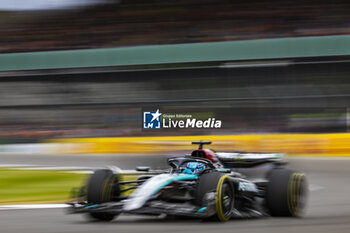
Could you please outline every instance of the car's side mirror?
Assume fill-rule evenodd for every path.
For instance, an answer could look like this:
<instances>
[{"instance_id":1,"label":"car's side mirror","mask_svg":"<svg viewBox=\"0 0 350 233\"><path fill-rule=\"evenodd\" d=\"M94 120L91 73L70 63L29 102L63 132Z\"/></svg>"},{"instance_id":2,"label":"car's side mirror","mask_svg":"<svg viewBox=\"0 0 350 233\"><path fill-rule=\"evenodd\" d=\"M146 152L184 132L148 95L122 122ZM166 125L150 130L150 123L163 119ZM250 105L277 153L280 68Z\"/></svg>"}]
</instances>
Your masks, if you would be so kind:
<instances>
[{"instance_id":1,"label":"car's side mirror","mask_svg":"<svg viewBox=\"0 0 350 233\"><path fill-rule=\"evenodd\" d=\"M150 167L146 166L137 166L136 169L136 171L144 172L148 172L150 169Z\"/></svg>"}]
</instances>

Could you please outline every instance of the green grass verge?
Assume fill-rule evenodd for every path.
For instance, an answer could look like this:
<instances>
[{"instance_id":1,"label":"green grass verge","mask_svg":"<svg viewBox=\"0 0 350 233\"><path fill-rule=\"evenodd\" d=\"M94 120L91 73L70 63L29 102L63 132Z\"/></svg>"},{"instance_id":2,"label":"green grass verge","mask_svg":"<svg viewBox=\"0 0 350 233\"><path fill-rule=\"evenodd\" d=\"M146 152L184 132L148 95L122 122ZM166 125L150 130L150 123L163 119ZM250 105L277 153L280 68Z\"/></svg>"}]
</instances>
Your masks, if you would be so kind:
<instances>
[{"instance_id":1,"label":"green grass verge","mask_svg":"<svg viewBox=\"0 0 350 233\"><path fill-rule=\"evenodd\" d=\"M43 203L63 203L67 201L69 197L72 188L81 186L84 183L86 175L82 174L78 174L61 171L47 171L27 170L5 169L0 169L0 205L9 204Z\"/></svg>"},{"instance_id":2,"label":"green grass verge","mask_svg":"<svg viewBox=\"0 0 350 233\"><path fill-rule=\"evenodd\" d=\"M0 205L23 204L46 203L63 203L69 200L71 190L74 188L80 187L85 184L86 179L89 175L82 174L70 173L66 171L31 170L7 169L0 169ZM136 180L138 176L132 175L125 175L120 179L125 180ZM130 190L123 195L130 195L134 190ZM126 188L130 187L128 184L121 187Z\"/></svg>"}]
</instances>

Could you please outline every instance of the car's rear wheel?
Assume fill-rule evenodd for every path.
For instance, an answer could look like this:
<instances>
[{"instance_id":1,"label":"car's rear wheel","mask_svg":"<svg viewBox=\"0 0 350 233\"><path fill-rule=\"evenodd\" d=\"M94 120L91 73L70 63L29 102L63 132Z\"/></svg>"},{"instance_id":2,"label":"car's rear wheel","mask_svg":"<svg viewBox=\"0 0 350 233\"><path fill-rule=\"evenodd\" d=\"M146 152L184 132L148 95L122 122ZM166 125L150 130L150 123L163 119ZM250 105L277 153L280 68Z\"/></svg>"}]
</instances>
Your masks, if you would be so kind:
<instances>
[{"instance_id":1,"label":"car's rear wheel","mask_svg":"<svg viewBox=\"0 0 350 233\"><path fill-rule=\"evenodd\" d=\"M225 221L229 220L232 215L233 210L234 206L234 188L229 176L223 174L218 172L210 172L212 173L203 174L200 178L197 186L196 195L196 199L195 204L202 206L206 205L205 200L205 195L211 192L215 193L215 214L205 220Z\"/></svg>"},{"instance_id":2,"label":"car's rear wheel","mask_svg":"<svg viewBox=\"0 0 350 233\"><path fill-rule=\"evenodd\" d=\"M106 169L101 169L95 171L90 177L88 181L87 188L87 202L90 204L99 204L111 201L120 195L119 175L115 174L110 170ZM107 213L99 212L92 212L88 214L92 219L102 221L109 221L113 220L116 216L116 214Z\"/></svg>"},{"instance_id":3,"label":"car's rear wheel","mask_svg":"<svg viewBox=\"0 0 350 233\"><path fill-rule=\"evenodd\" d=\"M283 169L275 169L270 171L268 175L268 180L269 180L266 191L266 204L269 211L272 216L302 216L304 213L307 199L308 189L307 180L305 174L291 170Z\"/></svg>"}]
</instances>

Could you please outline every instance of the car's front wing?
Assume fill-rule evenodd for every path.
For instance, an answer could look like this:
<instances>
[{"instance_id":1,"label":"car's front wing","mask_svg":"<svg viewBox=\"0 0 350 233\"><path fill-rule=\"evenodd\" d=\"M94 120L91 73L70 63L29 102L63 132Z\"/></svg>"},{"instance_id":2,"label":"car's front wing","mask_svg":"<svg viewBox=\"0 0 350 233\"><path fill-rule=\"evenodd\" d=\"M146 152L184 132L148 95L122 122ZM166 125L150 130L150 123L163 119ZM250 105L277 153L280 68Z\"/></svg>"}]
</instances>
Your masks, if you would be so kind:
<instances>
[{"instance_id":1,"label":"car's front wing","mask_svg":"<svg viewBox=\"0 0 350 233\"><path fill-rule=\"evenodd\" d=\"M131 210L123 210L124 203L120 202L108 202L106 203L88 205L90 204L68 203L71 205L68 209L69 213L97 213L99 212L115 214L125 213L138 214L142 214L155 215L164 214L176 216L185 216L199 218L205 218L211 216L213 212L212 208L204 207L200 208L193 205L183 204L176 204L160 202L152 202L147 205L137 209Z\"/></svg>"}]
</instances>

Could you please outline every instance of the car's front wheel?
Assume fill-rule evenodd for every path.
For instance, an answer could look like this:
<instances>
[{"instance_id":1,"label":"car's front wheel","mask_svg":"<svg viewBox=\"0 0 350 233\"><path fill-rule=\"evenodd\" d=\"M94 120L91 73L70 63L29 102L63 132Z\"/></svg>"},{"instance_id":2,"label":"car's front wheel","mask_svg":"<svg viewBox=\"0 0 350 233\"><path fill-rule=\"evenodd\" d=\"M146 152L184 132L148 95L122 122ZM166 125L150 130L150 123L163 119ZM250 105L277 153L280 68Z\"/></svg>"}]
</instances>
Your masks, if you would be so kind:
<instances>
[{"instance_id":1,"label":"car's front wheel","mask_svg":"<svg viewBox=\"0 0 350 233\"><path fill-rule=\"evenodd\" d=\"M197 185L196 196L196 200L195 204L203 207L207 203L204 203L205 196L209 193L215 193L215 214L206 219L207 220L222 221L226 221L230 219L232 215L234 207L234 188L229 176L223 174L219 172L211 172L202 175L199 180Z\"/></svg>"},{"instance_id":2,"label":"car's front wheel","mask_svg":"<svg viewBox=\"0 0 350 233\"><path fill-rule=\"evenodd\" d=\"M220 221L225 221L229 220L232 215L232 213L234 206L234 190L233 185L229 178L229 176L225 175L220 178L220 179L217 185L216 194L216 218Z\"/></svg>"},{"instance_id":3,"label":"car's front wheel","mask_svg":"<svg viewBox=\"0 0 350 233\"><path fill-rule=\"evenodd\" d=\"M106 169L95 170L88 180L87 189L87 200L88 204L98 204L111 201L117 196L121 195L120 194L119 175L115 174L110 170ZM92 212L88 214L92 219L100 221L109 221L113 220L116 216L115 214L99 212Z\"/></svg>"}]
</instances>

